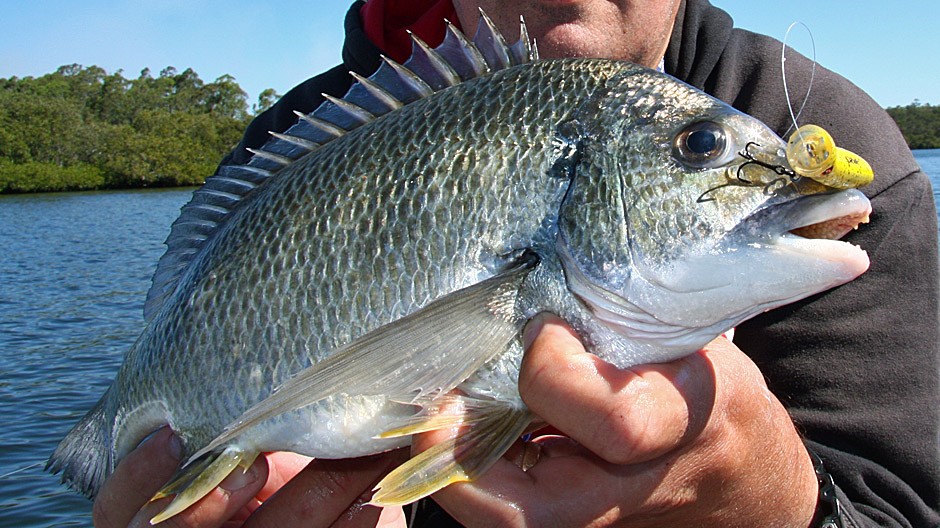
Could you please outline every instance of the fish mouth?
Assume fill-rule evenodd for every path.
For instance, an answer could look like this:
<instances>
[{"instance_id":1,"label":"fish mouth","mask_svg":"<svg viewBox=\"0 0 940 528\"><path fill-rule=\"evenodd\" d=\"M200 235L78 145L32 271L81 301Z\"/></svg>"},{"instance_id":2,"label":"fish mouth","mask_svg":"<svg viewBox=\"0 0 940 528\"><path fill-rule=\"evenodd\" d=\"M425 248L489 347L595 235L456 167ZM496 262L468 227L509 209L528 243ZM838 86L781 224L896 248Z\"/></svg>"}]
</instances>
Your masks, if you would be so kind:
<instances>
[{"instance_id":1,"label":"fish mouth","mask_svg":"<svg viewBox=\"0 0 940 528\"><path fill-rule=\"evenodd\" d=\"M831 195L826 195L820 200L816 200L807 207L801 208L801 214L793 219L797 225L786 231L790 234L801 238L837 240L854 230L858 229L859 225L869 222L869 218L872 210L870 202L861 192L853 190ZM814 197L807 197L797 201L802 202Z\"/></svg>"},{"instance_id":2,"label":"fish mouth","mask_svg":"<svg viewBox=\"0 0 940 528\"><path fill-rule=\"evenodd\" d=\"M684 353L697 349L722 332L757 314L807 297L850 281L865 272L869 266L868 254L858 246L838 239L867 220L871 210L870 201L855 189L827 194L805 195L767 205L746 218L717 245L703 251L689 252L663 266L635 264L626 285L611 288L609 278L593 276L582 269L561 235L556 245L569 289L605 327L633 342L649 344L657 350Z\"/></svg>"},{"instance_id":3,"label":"fish mouth","mask_svg":"<svg viewBox=\"0 0 940 528\"><path fill-rule=\"evenodd\" d=\"M762 210L752 217L748 223L769 235L773 238L772 245L779 249L801 254L842 267L846 277L854 278L868 269L869 263L867 253L856 245L840 240L844 236L868 221L872 210L870 200L858 190L851 189L835 193L804 196L791 201Z\"/></svg>"}]
</instances>

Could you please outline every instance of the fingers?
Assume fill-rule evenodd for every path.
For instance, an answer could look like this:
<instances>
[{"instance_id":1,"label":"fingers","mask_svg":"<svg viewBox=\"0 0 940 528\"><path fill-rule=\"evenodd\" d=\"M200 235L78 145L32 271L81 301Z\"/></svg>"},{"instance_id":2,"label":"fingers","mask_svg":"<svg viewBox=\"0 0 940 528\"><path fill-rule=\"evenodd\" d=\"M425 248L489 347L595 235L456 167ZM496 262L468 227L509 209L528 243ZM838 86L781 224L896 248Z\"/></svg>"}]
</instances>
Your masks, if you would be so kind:
<instances>
[{"instance_id":1,"label":"fingers","mask_svg":"<svg viewBox=\"0 0 940 528\"><path fill-rule=\"evenodd\" d=\"M380 527L404 526L404 517L400 508L381 509L365 505L371 496L374 484L393 467L404 461L407 453L400 451L363 459L309 462L310 458L287 453L275 453L259 457L246 472L235 469L215 490L186 510L160 524L161 528L237 526L295 526ZM167 427L155 433L122 461L100 491L94 506L94 524L99 527L149 527L151 519L167 506L171 498L150 502L150 498L172 477L179 465L182 449L179 441ZM261 501L265 501L265 508L259 508Z\"/></svg>"},{"instance_id":2,"label":"fingers","mask_svg":"<svg viewBox=\"0 0 940 528\"><path fill-rule=\"evenodd\" d=\"M259 457L245 472L237 468L222 481L214 490L190 507L160 524L160 528L211 528L226 525L239 525L259 504L255 497L267 480L267 463L263 457ZM145 505L134 517L129 526L136 527L150 527L150 520L167 506L172 499L166 498Z\"/></svg>"},{"instance_id":3,"label":"fingers","mask_svg":"<svg viewBox=\"0 0 940 528\"><path fill-rule=\"evenodd\" d=\"M272 452L264 455L268 463L268 477L264 486L258 494L257 499L263 502L267 500L310 464L313 458L289 452Z\"/></svg>"},{"instance_id":4,"label":"fingers","mask_svg":"<svg viewBox=\"0 0 940 528\"><path fill-rule=\"evenodd\" d=\"M539 438L535 456L531 446L516 445L486 473L473 482L454 484L434 494L434 499L458 520L494 526L523 526L534 524L601 526L626 523L631 526L726 526L740 519L741 511L733 505L748 503L774 504L747 522L762 525L806 525L815 503L814 477L798 434L782 405L768 390L759 370L742 351L725 339L717 339L698 352L675 362L620 370L587 353L577 338L559 318L542 314L526 327L526 352L520 375L520 394L533 412L569 437ZM447 431L437 431L415 436L415 446L418 451L440 441Z\"/></svg>"},{"instance_id":5,"label":"fingers","mask_svg":"<svg viewBox=\"0 0 940 528\"><path fill-rule=\"evenodd\" d=\"M137 513L174 473L179 464L183 446L168 427L156 432L120 462L113 473L105 482L95 500L93 510L93 519L95 527L126 527Z\"/></svg>"},{"instance_id":6,"label":"fingers","mask_svg":"<svg viewBox=\"0 0 940 528\"><path fill-rule=\"evenodd\" d=\"M431 496L443 509L460 522L474 526L504 527L541 525L560 526L575 526L606 525L602 522L611 511L624 512L623 498L640 499L649 495L661 476L658 471L647 477L638 469L626 466L618 467L603 460L569 438L552 436L539 438L524 444L520 442L484 474L474 481L451 484ZM451 432L435 431L415 436L415 449L421 451L440 441ZM538 459L529 459L527 471L521 471L519 453L537 451Z\"/></svg>"},{"instance_id":7,"label":"fingers","mask_svg":"<svg viewBox=\"0 0 940 528\"><path fill-rule=\"evenodd\" d=\"M562 320L550 314L540 314L526 328L527 351L521 371L519 385L524 400L533 412L608 462L619 464L635 463L653 459L675 449L700 433L707 422L715 399L715 385L710 363L697 354L666 364L620 369L586 352L582 344Z\"/></svg>"},{"instance_id":8,"label":"fingers","mask_svg":"<svg viewBox=\"0 0 940 528\"><path fill-rule=\"evenodd\" d=\"M279 527L302 526L308 527L333 526L375 526L383 513L382 509L365 505L371 496L373 486L389 471L407 458L407 450L397 450L392 452L364 458L337 460L314 460L265 502L251 517L245 527ZM383 521L396 520L395 511L384 513Z\"/></svg>"},{"instance_id":9,"label":"fingers","mask_svg":"<svg viewBox=\"0 0 940 528\"><path fill-rule=\"evenodd\" d=\"M96 527L150 527L150 519L166 507L171 498L150 502L151 497L173 476L179 466L182 450L179 440L169 428L163 428L155 433L120 462L99 493L93 506L93 520ZM187 510L160 525L165 528L198 526L203 527L221 526L232 519L245 519L258 504L254 497L266 480L267 466L263 458L259 458L245 473L237 469L222 482L219 487Z\"/></svg>"}]
</instances>

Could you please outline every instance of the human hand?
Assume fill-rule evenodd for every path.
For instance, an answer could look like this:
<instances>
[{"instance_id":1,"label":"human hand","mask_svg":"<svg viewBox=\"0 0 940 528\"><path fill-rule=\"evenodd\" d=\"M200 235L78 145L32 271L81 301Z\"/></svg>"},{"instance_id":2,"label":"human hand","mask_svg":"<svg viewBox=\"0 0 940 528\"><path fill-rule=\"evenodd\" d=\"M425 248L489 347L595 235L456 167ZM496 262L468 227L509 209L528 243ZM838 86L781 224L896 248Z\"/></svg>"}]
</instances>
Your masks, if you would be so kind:
<instances>
[{"instance_id":1,"label":"human hand","mask_svg":"<svg viewBox=\"0 0 940 528\"><path fill-rule=\"evenodd\" d=\"M289 453L273 453L260 456L245 474L237 470L227 477L215 490L188 509L159 525L165 527L271 526L275 527L377 526L381 527L404 526L404 517L400 508L377 508L365 505L371 495L371 488L385 473L403 461L407 453L399 451L359 459L341 460L315 460ZM181 447L178 440L167 427L157 432L121 461L102 487L94 503L93 518L96 527L150 527L149 520L166 506L170 499L147 502L175 472L180 460Z\"/></svg>"},{"instance_id":2,"label":"human hand","mask_svg":"<svg viewBox=\"0 0 940 528\"><path fill-rule=\"evenodd\" d=\"M514 526L537 525L570 526L765 526L806 528L813 517L818 493L812 463L785 409L766 387L761 373L745 354L723 337L715 340L698 353L670 363L620 370L586 352L578 339L559 318L543 314L526 328L527 351L520 378L521 395L531 410L566 436L542 436L525 445L514 445L517 457L524 447L530 456L535 449L539 458L526 472L513 462L512 452L476 481L451 485L432 496L448 513L469 526ZM415 449L420 451L441 440L442 431L416 436Z\"/></svg>"}]
</instances>

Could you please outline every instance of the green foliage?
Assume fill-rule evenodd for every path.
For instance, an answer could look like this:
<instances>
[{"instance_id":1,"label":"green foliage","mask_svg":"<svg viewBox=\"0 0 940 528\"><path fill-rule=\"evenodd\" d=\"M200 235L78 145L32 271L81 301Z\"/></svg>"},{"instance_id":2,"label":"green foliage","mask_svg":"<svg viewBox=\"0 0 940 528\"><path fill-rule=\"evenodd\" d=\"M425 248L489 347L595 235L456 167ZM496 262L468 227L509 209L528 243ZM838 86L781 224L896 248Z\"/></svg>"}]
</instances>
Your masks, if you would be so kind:
<instances>
[{"instance_id":1,"label":"green foliage","mask_svg":"<svg viewBox=\"0 0 940 528\"><path fill-rule=\"evenodd\" d=\"M84 164L77 164L65 167L51 163L39 162L13 163L6 160L0 159L0 193L17 193L89 190L103 187L105 180L102 170L95 166Z\"/></svg>"},{"instance_id":2,"label":"green foliage","mask_svg":"<svg viewBox=\"0 0 940 528\"><path fill-rule=\"evenodd\" d=\"M85 67L74 64L60 67L53 73L38 77L0 79L0 193L164 186L197 185L214 172L217 162L236 145L251 116L245 93L230 75L224 75L207 84L191 68L179 73L174 67L165 68L155 78L147 68L135 79L126 79L120 71L111 74L96 66ZM276 97L273 90L265 90L253 109L257 113L271 105Z\"/></svg>"},{"instance_id":3,"label":"green foliage","mask_svg":"<svg viewBox=\"0 0 940 528\"><path fill-rule=\"evenodd\" d=\"M267 88L260 93L258 97L258 102L253 106L253 110L256 116L257 115L265 111L272 106L281 97L273 88Z\"/></svg>"},{"instance_id":4,"label":"green foliage","mask_svg":"<svg viewBox=\"0 0 940 528\"><path fill-rule=\"evenodd\" d=\"M887 111L896 122L911 149L933 149L940 148L940 106L933 106L929 104L922 104L915 100L911 105L887 108Z\"/></svg>"}]
</instances>

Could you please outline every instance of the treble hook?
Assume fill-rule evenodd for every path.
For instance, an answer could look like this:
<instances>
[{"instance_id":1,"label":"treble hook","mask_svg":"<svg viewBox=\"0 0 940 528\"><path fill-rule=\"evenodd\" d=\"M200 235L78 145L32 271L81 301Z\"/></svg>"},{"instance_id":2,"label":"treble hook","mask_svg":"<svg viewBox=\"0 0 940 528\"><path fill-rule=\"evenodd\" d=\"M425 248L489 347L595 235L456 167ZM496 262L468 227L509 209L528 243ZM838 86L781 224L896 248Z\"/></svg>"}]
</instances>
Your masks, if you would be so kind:
<instances>
[{"instance_id":1,"label":"treble hook","mask_svg":"<svg viewBox=\"0 0 940 528\"><path fill-rule=\"evenodd\" d=\"M733 186L749 186L754 187L763 185L763 194L769 195L788 184L798 182L803 177L792 170L782 165L774 165L757 159L750 151L750 147L761 148L760 144L750 140L738 154L747 161L738 167L736 173L736 181L732 181L716 186L705 191L697 198L696 203L703 203L716 200L708 195L722 188ZM765 184L750 181L743 176L744 169L752 163L772 171L782 177L776 178Z\"/></svg>"},{"instance_id":2,"label":"treble hook","mask_svg":"<svg viewBox=\"0 0 940 528\"><path fill-rule=\"evenodd\" d=\"M782 165L776 165L758 160L754 155L748 152L752 145L756 148L761 148L760 144L752 141L747 143L744 149L738 154L748 161L739 166L737 172L737 179L749 185L760 185L743 178L741 174L745 167L751 164L755 164L765 168L771 170L780 176L785 176L789 179L789 183L796 183L801 177L796 172ZM781 180L785 181L784 177L772 180L771 184ZM765 189L771 185L768 184Z\"/></svg>"}]
</instances>

